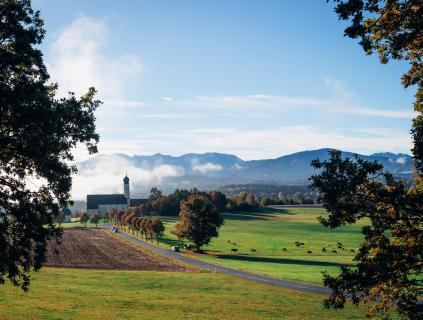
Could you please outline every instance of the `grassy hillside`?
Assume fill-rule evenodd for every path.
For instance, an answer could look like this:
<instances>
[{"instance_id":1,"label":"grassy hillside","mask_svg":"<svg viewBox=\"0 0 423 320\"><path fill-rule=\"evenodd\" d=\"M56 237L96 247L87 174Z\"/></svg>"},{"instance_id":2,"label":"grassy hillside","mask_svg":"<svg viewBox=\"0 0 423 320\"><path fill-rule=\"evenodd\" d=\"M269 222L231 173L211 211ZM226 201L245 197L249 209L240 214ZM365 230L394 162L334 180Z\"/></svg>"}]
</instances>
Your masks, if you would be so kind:
<instances>
[{"instance_id":1,"label":"grassy hillside","mask_svg":"<svg viewBox=\"0 0 423 320\"><path fill-rule=\"evenodd\" d=\"M212 273L186 273L139 271L109 271L46 268L34 275L29 294L9 285L0 285L0 319L163 319L359 319L363 318L363 309L348 307L342 311L325 310L321 302L324 297L275 288Z\"/></svg>"},{"instance_id":2,"label":"grassy hillside","mask_svg":"<svg viewBox=\"0 0 423 320\"><path fill-rule=\"evenodd\" d=\"M340 264L351 264L354 254L351 250L356 250L361 241L360 224L340 228L333 230L321 226L317 220L318 216L327 214L323 209L309 208L288 208L290 209L271 210L249 213L243 213L223 214L226 222L220 231L220 236L211 243L206 249L207 254L201 255L196 254L195 258L231 267L268 275L279 278L297 280L316 283L322 283L322 271L327 271L333 274L338 272ZM178 219L174 217L159 217L165 222L166 230L162 245L169 246L177 244L176 237L170 233ZM299 248L295 246L294 241L305 242L304 246ZM337 249L337 242L341 242L346 250ZM235 253L231 252L232 247L239 250ZM321 252L325 245L327 252ZM250 252L253 248L257 252ZM331 253L334 249L338 253Z\"/></svg>"}]
</instances>

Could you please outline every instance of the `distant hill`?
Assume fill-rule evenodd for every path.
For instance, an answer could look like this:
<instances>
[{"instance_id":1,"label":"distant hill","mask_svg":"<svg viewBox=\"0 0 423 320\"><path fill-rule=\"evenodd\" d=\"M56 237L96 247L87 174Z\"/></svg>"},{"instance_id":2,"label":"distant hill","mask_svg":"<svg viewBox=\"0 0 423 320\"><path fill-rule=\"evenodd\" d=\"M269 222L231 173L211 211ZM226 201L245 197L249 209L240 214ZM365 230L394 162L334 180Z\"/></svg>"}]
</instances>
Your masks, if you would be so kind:
<instances>
[{"instance_id":1,"label":"distant hill","mask_svg":"<svg viewBox=\"0 0 423 320\"><path fill-rule=\"evenodd\" d=\"M116 172L122 177L126 171L131 179L133 194L144 194L153 186L157 186L167 193L177 188L189 188L196 187L204 190L236 184L297 185L304 185L308 183L308 179L313 173L313 169L310 165L311 161L317 158L323 160L328 159L328 149L319 149L317 150L305 151L271 159L245 161L234 155L217 153L209 153L199 154L191 153L177 157L159 154L149 156L117 154L111 155L99 155L78 165L81 175L101 174L100 167L105 169L104 175L109 176L111 171ZM368 156L360 155L363 159L372 161L376 160L383 164L386 170L399 177L410 177L412 170L412 159L410 155L390 153L376 153ZM344 157L351 157L355 154L350 152L343 152Z\"/></svg>"}]
</instances>

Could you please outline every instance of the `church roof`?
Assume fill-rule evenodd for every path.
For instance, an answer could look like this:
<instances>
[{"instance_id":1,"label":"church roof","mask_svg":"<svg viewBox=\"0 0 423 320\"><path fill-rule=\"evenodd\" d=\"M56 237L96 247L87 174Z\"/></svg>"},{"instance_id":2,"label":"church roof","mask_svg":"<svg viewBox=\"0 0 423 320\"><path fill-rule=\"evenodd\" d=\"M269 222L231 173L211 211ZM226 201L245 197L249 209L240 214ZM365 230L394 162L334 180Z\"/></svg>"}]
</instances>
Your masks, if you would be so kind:
<instances>
[{"instance_id":1,"label":"church roof","mask_svg":"<svg viewBox=\"0 0 423 320\"><path fill-rule=\"evenodd\" d=\"M129 179L127 175L126 175L123 180L124 184L129 184Z\"/></svg>"},{"instance_id":2,"label":"church roof","mask_svg":"<svg viewBox=\"0 0 423 320\"><path fill-rule=\"evenodd\" d=\"M87 195L87 209L98 209L98 205L104 204L102 205L123 204L127 204L127 199L124 194L98 194L94 195Z\"/></svg>"}]
</instances>

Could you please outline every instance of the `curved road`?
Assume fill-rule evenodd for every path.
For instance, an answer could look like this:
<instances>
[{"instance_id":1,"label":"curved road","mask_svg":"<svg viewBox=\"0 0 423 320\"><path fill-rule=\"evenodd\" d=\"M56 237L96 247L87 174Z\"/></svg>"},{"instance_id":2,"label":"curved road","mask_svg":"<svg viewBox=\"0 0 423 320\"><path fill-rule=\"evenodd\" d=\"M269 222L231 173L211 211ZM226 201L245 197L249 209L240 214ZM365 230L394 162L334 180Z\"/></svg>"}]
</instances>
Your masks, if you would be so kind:
<instances>
[{"instance_id":1,"label":"curved road","mask_svg":"<svg viewBox=\"0 0 423 320\"><path fill-rule=\"evenodd\" d=\"M168 250L132 237L120 229L117 235L124 239L142 247L155 253L170 259L178 261L192 266L210 271L218 272L240 278L254 281L278 287L301 291L316 294L330 295L331 290L327 288L315 285L292 281L276 279L270 277L264 276L242 271L240 271L225 267L201 261L187 257L179 253Z\"/></svg>"}]
</instances>

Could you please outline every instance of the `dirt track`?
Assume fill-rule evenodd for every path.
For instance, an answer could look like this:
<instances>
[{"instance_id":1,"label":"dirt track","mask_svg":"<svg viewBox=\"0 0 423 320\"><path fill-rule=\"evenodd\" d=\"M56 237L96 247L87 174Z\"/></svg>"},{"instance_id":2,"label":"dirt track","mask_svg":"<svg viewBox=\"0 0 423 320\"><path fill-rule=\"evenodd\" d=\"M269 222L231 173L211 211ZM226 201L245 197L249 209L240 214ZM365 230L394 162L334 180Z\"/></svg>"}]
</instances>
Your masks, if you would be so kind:
<instances>
[{"instance_id":1,"label":"dirt track","mask_svg":"<svg viewBox=\"0 0 423 320\"><path fill-rule=\"evenodd\" d=\"M49 243L48 249L47 260L44 266L59 267L65 267L95 269L145 270L166 271L192 271L192 270L171 261L154 256L133 247L117 239L106 230L78 228L66 229L64 231L61 246L54 242ZM57 248L57 253L54 252Z\"/></svg>"}]
</instances>

